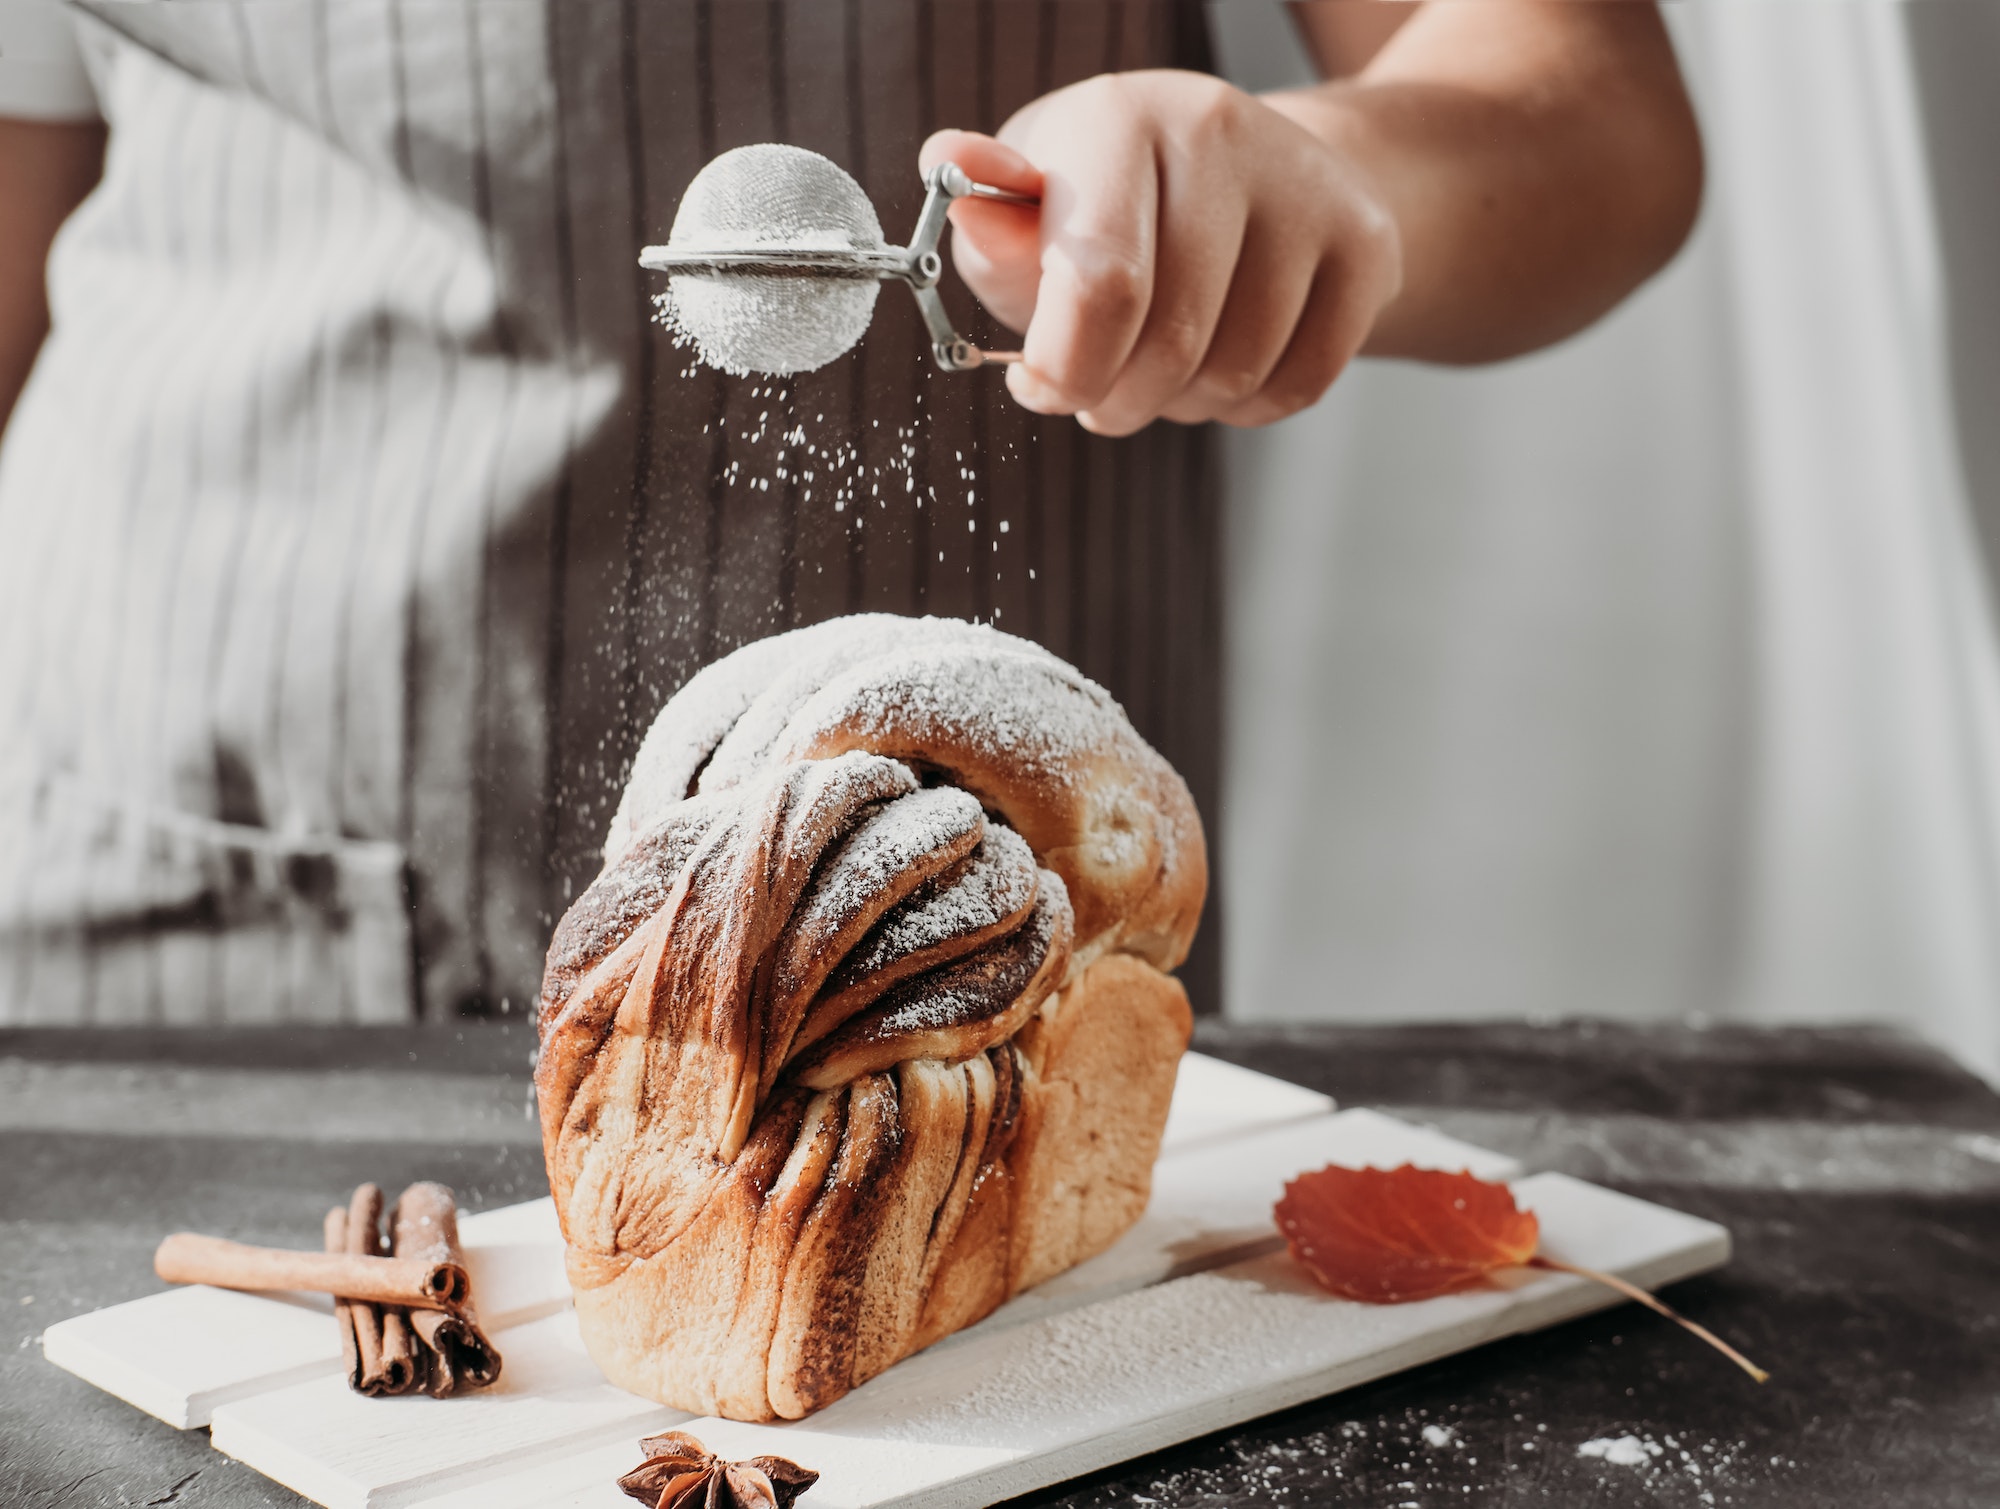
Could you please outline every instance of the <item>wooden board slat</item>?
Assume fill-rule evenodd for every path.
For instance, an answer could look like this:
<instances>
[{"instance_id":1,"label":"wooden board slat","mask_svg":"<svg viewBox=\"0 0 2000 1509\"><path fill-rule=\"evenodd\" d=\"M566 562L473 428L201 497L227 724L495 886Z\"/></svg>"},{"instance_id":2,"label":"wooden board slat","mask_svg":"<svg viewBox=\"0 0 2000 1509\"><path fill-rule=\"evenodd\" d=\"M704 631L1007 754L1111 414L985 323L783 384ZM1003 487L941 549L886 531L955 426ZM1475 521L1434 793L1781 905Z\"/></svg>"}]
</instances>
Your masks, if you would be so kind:
<instances>
[{"instance_id":1,"label":"wooden board slat","mask_svg":"<svg viewBox=\"0 0 2000 1509\"><path fill-rule=\"evenodd\" d=\"M567 1311L500 1332L493 1338L505 1358L501 1379L490 1389L444 1401L418 1396L373 1399L353 1393L338 1375L328 1375L221 1407L211 1421L213 1446L329 1509L387 1509L408 1504L446 1484L479 1483L598 1442L636 1438L688 1418L607 1384L582 1347L573 1311Z\"/></svg>"},{"instance_id":2,"label":"wooden board slat","mask_svg":"<svg viewBox=\"0 0 2000 1509\"><path fill-rule=\"evenodd\" d=\"M182 1430L206 1424L216 1406L338 1368L340 1355L328 1300L312 1295L254 1295L196 1285L170 1291L59 1322L43 1334L46 1359Z\"/></svg>"},{"instance_id":3,"label":"wooden board slat","mask_svg":"<svg viewBox=\"0 0 2000 1509\"><path fill-rule=\"evenodd\" d=\"M1192 1051L1181 1059L1162 1143L1162 1154L1227 1138L1239 1132L1325 1114L1336 1108L1329 1096Z\"/></svg>"},{"instance_id":4,"label":"wooden board slat","mask_svg":"<svg viewBox=\"0 0 2000 1509\"><path fill-rule=\"evenodd\" d=\"M637 1448L638 1437L604 1442L570 1455L556 1457L509 1471L503 1484L488 1482L457 1487L417 1501L410 1509L548 1509L632 1509L636 1502L616 1486L618 1477L638 1466L643 1459ZM798 1501L797 1509L819 1509L811 1495L817 1486ZM688 1421L667 1429L687 1428Z\"/></svg>"}]
</instances>

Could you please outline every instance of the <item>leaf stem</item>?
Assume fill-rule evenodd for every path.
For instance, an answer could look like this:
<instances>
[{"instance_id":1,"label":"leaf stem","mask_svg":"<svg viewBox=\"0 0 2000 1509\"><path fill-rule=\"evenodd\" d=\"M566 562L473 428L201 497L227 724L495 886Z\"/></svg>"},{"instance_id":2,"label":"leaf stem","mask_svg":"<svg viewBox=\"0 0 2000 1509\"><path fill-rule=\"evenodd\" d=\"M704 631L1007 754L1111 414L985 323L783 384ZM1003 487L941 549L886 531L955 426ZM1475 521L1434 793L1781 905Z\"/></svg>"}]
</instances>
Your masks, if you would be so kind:
<instances>
[{"instance_id":1,"label":"leaf stem","mask_svg":"<svg viewBox=\"0 0 2000 1509\"><path fill-rule=\"evenodd\" d=\"M1769 1373L1753 1363L1733 1347L1699 1324L1682 1315L1647 1291L1614 1275L1557 1260L1538 1254L1528 1260L1527 1266L1567 1273L1603 1284L1682 1326L1730 1359L1760 1384L1768 1380Z\"/></svg>"}]
</instances>

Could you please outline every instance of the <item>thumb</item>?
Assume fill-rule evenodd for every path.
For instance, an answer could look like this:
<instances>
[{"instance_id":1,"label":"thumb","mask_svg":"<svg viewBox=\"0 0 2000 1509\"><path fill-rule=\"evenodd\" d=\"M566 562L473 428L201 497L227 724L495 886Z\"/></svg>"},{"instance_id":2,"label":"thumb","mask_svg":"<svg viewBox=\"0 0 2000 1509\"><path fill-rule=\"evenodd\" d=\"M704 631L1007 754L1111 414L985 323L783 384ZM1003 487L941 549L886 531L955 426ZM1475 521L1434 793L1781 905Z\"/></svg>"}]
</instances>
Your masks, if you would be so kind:
<instances>
[{"instance_id":1,"label":"thumb","mask_svg":"<svg viewBox=\"0 0 2000 1509\"><path fill-rule=\"evenodd\" d=\"M985 134L947 128L931 135L922 146L919 159L920 170L926 172L941 162L953 161L975 181L1005 191L1039 197L1043 189L1043 175L1028 159L1015 149Z\"/></svg>"}]
</instances>

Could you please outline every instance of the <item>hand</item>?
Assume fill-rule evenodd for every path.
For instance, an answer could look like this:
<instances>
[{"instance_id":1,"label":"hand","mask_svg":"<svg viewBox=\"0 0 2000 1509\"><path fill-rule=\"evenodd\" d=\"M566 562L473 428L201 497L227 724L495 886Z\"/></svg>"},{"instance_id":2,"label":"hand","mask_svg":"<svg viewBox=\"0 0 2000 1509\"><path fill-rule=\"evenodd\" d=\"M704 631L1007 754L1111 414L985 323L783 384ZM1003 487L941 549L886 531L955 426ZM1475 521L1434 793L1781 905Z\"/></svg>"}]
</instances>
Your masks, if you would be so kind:
<instances>
[{"instance_id":1,"label":"hand","mask_svg":"<svg viewBox=\"0 0 2000 1509\"><path fill-rule=\"evenodd\" d=\"M959 131L939 132L922 149L922 166L954 160L977 182L1041 197L1039 209L974 199L954 203L952 260L974 293L1006 325L1025 334L1022 361L1010 367L1006 380L1015 399L1038 413L1073 413L1094 432L1122 436L1160 417L1182 422L1269 423L1315 403L1358 349L1402 280L1397 226L1359 168L1272 107L1205 74L1154 71L1100 76L1045 96L1016 113L995 138Z\"/></svg>"}]
</instances>

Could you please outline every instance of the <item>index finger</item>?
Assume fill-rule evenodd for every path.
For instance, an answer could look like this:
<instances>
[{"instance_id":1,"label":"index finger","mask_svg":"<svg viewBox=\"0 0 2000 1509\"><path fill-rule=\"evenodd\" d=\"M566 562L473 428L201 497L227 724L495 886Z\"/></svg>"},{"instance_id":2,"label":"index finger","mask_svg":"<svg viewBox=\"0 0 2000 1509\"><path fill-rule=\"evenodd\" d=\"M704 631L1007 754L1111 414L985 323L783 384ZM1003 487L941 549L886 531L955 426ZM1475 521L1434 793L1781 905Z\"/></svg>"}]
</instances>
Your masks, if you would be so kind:
<instances>
[{"instance_id":1,"label":"index finger","mask_svg":"<svg viewBox=\"0 0 2000 1509\"><path fill-rule=\"evenodd\" d=\"M967 280L1004 262L1012 270L1008 282L1023 285L1004 318L1017 329L1025 325L1033 300L1034 266L1039 254L1039 209L1033 206L967 197L952 202L949 219L964 238L953 254ZM987 135L959 130L942 130L928 138L920 151L919 168L926 173L939 163L954 162L976 183L1039 200L1044 188L1044 174L1020 151Z\"/></svg>"},{"instance_id":2,"label":"index finger","mask_svg":"<svg viewBox=\"0 0 2000 1509\"><path fill-rule=\"evenodd\" d=\"M1043 166L1045 181L1041 219L1041 274L1034 314L1024 338L1022 360L1009 375L1009 387L1025 405L1048 412L1074 412L1091 407L1107 394L1137 341L1151 303L1156 259L1159 183L1152 138L1134 111L1116 94L1117 80L1104 78L1079 86L1073 109L1045 111L1028 145Z\"/></svg>"}]
</instances>

